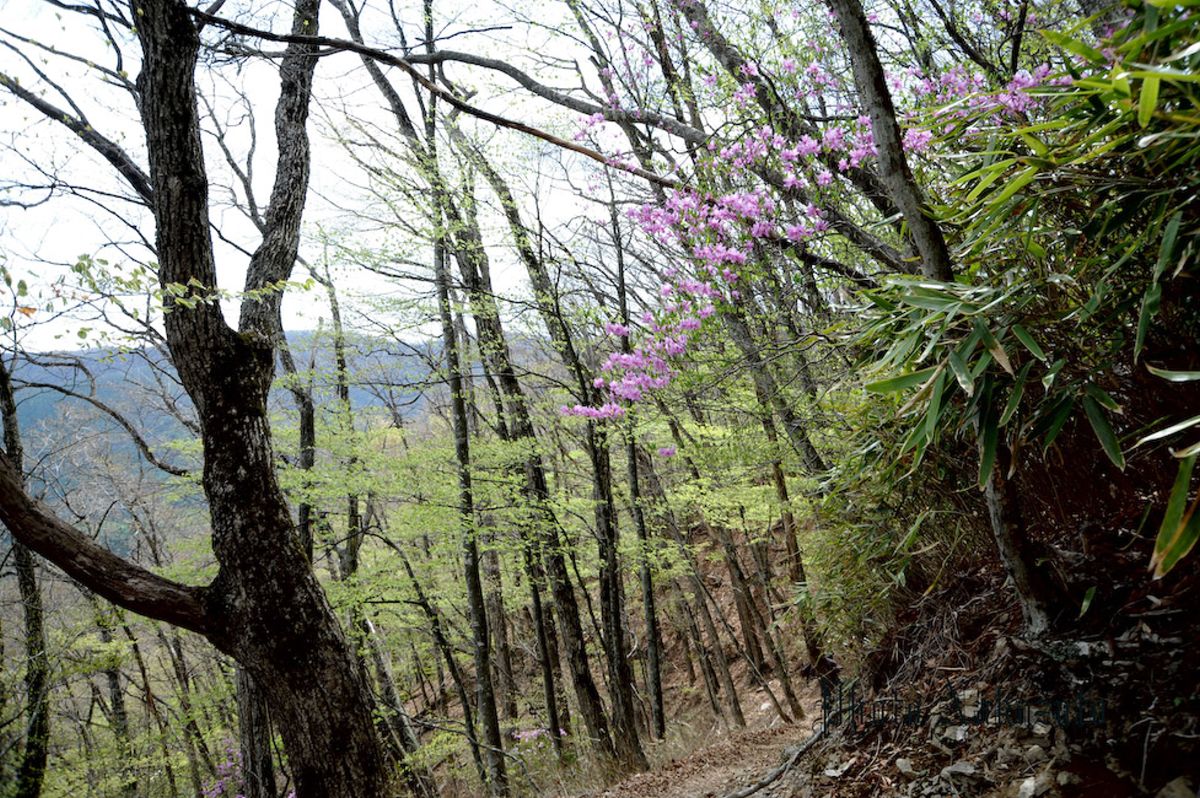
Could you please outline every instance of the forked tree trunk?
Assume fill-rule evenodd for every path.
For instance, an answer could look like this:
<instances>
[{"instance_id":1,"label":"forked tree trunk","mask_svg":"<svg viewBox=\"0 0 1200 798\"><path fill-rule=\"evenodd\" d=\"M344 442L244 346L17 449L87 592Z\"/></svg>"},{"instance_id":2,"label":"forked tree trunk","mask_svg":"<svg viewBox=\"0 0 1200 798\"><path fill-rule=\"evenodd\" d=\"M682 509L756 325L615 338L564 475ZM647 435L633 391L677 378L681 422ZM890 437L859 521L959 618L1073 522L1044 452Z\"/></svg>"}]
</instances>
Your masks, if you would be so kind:
<instances>
[{"instance_id":1,"label":"forked tree trunk","mask_svg":"<svg viewBox=\"0 0 1200 798\"><path fill-rule=\"evenodd\" d=\"M202 483L211 516L213 550L220 570L207 587L182 586L119 558L48 513L26 494L10 459L0 458L0 516L16 537L104 597L138 612L197 631L243 666L264 689L283 738L299 798L381 798L391 792L391 765L374 723L372 697L350 646L305 556L277 477L266 403L280 331L280 293L271 287L290 277L296 258L310 163L306 123L317 48L307 44L289 44L280 62L280 95L274 119L279 156L261 244L249 260L237 330L228 325L219 302L208 209L208 191L194 81L201 40L191 7L179 0L148 0L138 4L136 32L143 50L138 85L150 169L148 177L116 144L89 140L154 210L159 281L167 298L163 323L173 365L198 414L204 457ZM315 33L319 0L297 0L292 28L294 34Z\"/></svg>"}]
</instances>

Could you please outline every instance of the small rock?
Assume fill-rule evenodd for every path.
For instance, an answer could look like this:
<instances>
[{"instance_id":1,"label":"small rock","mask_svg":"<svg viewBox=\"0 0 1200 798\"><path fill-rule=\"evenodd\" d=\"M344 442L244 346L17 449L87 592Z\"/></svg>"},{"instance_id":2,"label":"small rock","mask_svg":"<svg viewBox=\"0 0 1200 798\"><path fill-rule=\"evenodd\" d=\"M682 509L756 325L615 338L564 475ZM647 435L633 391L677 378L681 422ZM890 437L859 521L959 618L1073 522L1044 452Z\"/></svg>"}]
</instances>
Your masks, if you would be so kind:
<instances>
[{"instance_id":1,"label":"small rock","mask_svg":"<svg viewBox=\"0 0 1200 798\"><path fill-rule=\"evenodd\" d=\"M1024 757L1028 763L1033 764L1046 760L1047 756L1046 751L1039 745L1035 744L1028 747L1024 753Z\"/></svg>"},{"instance_id":2,"label":"small rock","mask_svg":"<svg viewBox=\"0 0 1200 798\"><path fill-rule=\"evenodd\" d=\"M1057 783L1061 786L1066 786L1078 784L1082 781L1078 775L1069 771L1063 771L1057 774Z\"/></svg>"},{"instance_id":3,"label":"small rock","mask_svg":"<svg viewBox=\"0 0 1200 798\"><path fill-rule=\"evenodd\" d=\"M904 758L897 758L895 764L899 772L906 777L912 779L914 779L920 774L913 768L911 760Z\"/></svg>"},{"instance_id":4,"label":"small rock","mask_svg":"<svg viewBox=\"0 0 1200 798\"><path fill-rule=\"evenodd\" d=\"M969 689L957 692L957 694L961 707L961 713L964 718L975 718L979 712L980 697L978 689Z\"/></svg>"},{"instance_id":5,"label":"small rock","mask_svg":"<svg viewBox=\"0 0 1200 798\"><path fill-rule=\"evenodd\" d=\"M1190 781L1184 776L1180 776L1168 783L1156 794L1155 798L1196 798L1197 793L1192 788Z\"/></svg>"},{"instance_id":6,"label":"small rock","mask_svg":"<svg viewBox=\"0 0 1200 798\"><path fill-rule=\"evenodd\" d=\"M996 760L997 765L1004 766L1022 759L1022 755L1019 749L1008 746L1002 746L997 749Z\"/></svg>"},{"instance_id":7,"label":"small rock","mask_svg":"<svg viewBox=\"0 0 1200 798\"><path fill-rule=\"evenodd\" d=\"M967 738L968 734L968 730L966 726L956 726L948 726L942 733L942 738L952 742L961 742Z\"/></svg>"},{"instance_id":8,"label":"small rock","mask_svg":"<svg viewBox=\"0 0 1200 798\"><path fill-rule=\"evenodd\" d=\"M950 781L956 777L966 777L973 776L976 771L975 766L969 762L965 761L959 761L942 769L940 776Z\"/></svg>"},{"instance_id":9,"label":"small rock","mask_svg":"<svg viewBox=\"0 0 1200 798\"><path fill-rule=\"evenodd\" d=\"M1047 792L1052 787L1052 780L1049 772L1043 772L1035 776L1026 778L1020 785L1018 791L1018 798L1036 798Z\"/></svg>"}]
</instances>

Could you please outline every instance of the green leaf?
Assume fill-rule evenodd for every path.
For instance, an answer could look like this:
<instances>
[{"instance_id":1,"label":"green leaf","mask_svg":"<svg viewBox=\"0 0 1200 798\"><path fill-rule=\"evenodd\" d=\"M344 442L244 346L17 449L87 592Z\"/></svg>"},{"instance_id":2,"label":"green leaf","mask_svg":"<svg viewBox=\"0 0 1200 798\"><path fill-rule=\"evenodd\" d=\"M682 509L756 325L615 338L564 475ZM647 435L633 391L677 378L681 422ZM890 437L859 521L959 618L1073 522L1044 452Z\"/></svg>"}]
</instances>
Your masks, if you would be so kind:
<instances>
[{"instance_id":1,"label":"green leaf","mask_svg":"<svg viewBox=\"0 0 1200 798\"><path fill-rule=\"evenodd\" d=\"M1132 448L1136 448L1144 444L1169 437L1177 433L1196 425L1200 424L1200 414L1171 426L1155 432L1140 439L1136 442Z\"/></svg>"},{"instance_id":2,"label":"green leaf","mask_svg":"<svg viewBox=\"0 0 1200 798\"><path fill-rule=\"evenodd\" d=\"M1043 446L1043 453L1048 451L1069 418L1074 406L1074 402L1068 397L1058 406L1050 420L1045 435Z\"/></svg>"},{"instance_id":3,"label":"green leaf","mask_svg":"<svg viewBox=\"0 0 1200 798\"><path fill-rule=\"evenodd\" d=\"M994 208L1001 205L1013 196L1033 180L1037 177L1038 169L1036 166L1031 166L1023 171L1009 183L1004 189L1000 191L993 197L988 200L988 208Z\"/></svg>"},{"instance_id":4,"label":"green leaf","mask_svg":"<svg viewBox=\"0 0 1200 798\"><path fill-rule=\"evenodd\" d=\"M1041 140L1030 134L1018 131L1019 136L1031 149L1035 153L1039 156L1044 158L1049 155L1049 148Z\"/></svg>"},{"instance_id":5,"label":"green leaf","mask_svg":"<svg viewBox=\"0 0 1200 798\"><path fill-rule=\"evenodd\" d=\"M1044 30L1040 31L1043 37L1053 44L1090 61L1103 63L1107 60L1100 51L1081 41L1072 38L1058 31Z\"/></svg>"},{"instance_id":6,"label":"green leaf","mask_svg":"<svg viewBox=\"0 0 1200 798\"><path fill-rule=\"evenodd\" d=\"M1139 96L1138 115L1138 122L1140 127L1147 127L1150 122L1157 107L1160 83L1160 78L1149 77L1144 79L1141 92Z\"/></svg>"},{"instance_id":7,"label":"green leaf","mask_svg":"<svg viewBox=\"0 0 1200 798\"><path fill-rule=\"evenodd\" d=\"M974 385L970 372L961 357L954 351L950 351L948 355L949 364L958 382L968 397L973 396L974 392Z\"/></svg>"},{"instance_id":8,"label":"green leaf","mask_svg":"<svg viewBox=\"0 0 1200 798\"><path fill-rule=\"evenodd\" d=\"M1158 368L1147 364L1147 369L1152 373L1171 382L1186 382L1200 380L1200 371L1177 371Z\"/></svg>"},{"instance_id":9,"label":"green leaf","mask_svg":"<svg viewBox=\"0 0 1200 798\"><path fill-rule=\"evenodd\" d=\"M937 367L930 367L921 370L869 383L865 386L868 391L875 393L889 393L902 391L920 384L929 378L935 371Z\"/></svg>"},{"instance_id":10,"label":"green leaf","mask_svg":"<svg viewBox=\"0 0 1200 798\"><path fill-rule=\"evenodd\" d=\"M1044 362L1047 360L1047 356L1038 343L1026 329L1019 324L1012 325L1012 331L1018 339L1034 357Z\"/></svg>"},{"instance_id":11,"label":"green leaf","mask_svg":"<svg viewBox=\"0 0 1200 798\"><path fill-rule=\"evenodd\" d=\"M1180 559L1188 554L1195 544L1200 532L1200 516L1195 512L1200 499L1200 493L1185 513L1191 478L1197 455L1192 455L1182 461L1168 501L1162 524L1156 539L1155 548L1150 565L1154 572L1154 579L1160 578L1170 571Z\"/></svg>"},{"instance_id":12,"label":"green leaf","mask_svg":"<svg viewBox=\"0 0 1200 798\"><path fill-rule=\"evenodd\" d=\"M1083 403L1085 412L1090 423L1107 456L1118 468L1123 470L1125 466L1125 459L1116 436L1106 415L1100 405L1091 395L1084 397Z\"/></svg>"},{"instance_id":13,"label":"green leaf","mask_svg":"<svg viewBox=\"0 0 1200 798\"><path fill-rule=\"evenodd\" d=\"M946 374L943 369L934 382L925 422L926 429L925 435L928 441L933 440L941 410L941 404L946 378Z\"/></svg>"},{"instance_id":14,"label":"green leaf","mask_svg":"<svg viewBox=\"0 0 1200 798\"><path fill-rule=\"evenodd\" d=\"M1090 607L1094 599L1096 592L1096 586L1093 585L1087 590L1081 603L1081 607L1078 615L1077 620L1081 619L1086 613Z\"/></svg>"},{"instance_id":15,"label":"green leaf","mask_svg":"<svg viewBox=\"0 0 1200 798\"><path fill-rule=\"evenodd\" d=\"M1022 369L1015 380L1004 410L999 420L999 426L1005 426L1015 413L1023 396L1026 379L1032 364L1030 360Z\"/></svg>"},{"instance_id":16,"label":"green leaf","mask_svg":"<svg viewBox=\"0 0 1200 798\"><path fill-rule=\"evenodd\" d=\"M1174 253L1175 245L1182 220L1182 211L1177 211L1171 218L1165 226L1153 277L1153 281L1157 283L1170 263Z\"/></svg>"},{"instance_id":17,"label":"green leaf","mask_svg":"<svg viewBox=\"0 0 1200 798\"><path fill-rule=\"evenodd\" d=\"M972 203L990 186L1005 173L1006 169L1016 162L1016 158L1008 158L994 163L985 169L963 177L971 177L982 175L975 186L966 196L967 204Z\"/></svg>"},{"instance_id":18,"label":"green leaf","mask_svg":"<svg viewBox=\"0 0 1200 798\"><path fill-rule=\"evenodd\" d=\"M1085 387L1085 392L1103 407L1115 413L1122 413L1121 407L1112 396L1102 389L1092 383L1088 383Z\"/></svg>"},{"instance_id":19,"label":"green leaf","mask_svg":"<svg viewBox=\"0 0 1200 798\"><path fill-rule=\"evenodd\" d=\"M1140 70L1122 73L1122 77L1126 78L1141 79L1143 80L1153 78L1170 81L1191 82L1200 82L1200 72L1192 72L1169 69L1156 69L1152 70Z\"/></svg>"},{"instance_id":20,"label":"green leaf","mask_svg":"<svg viewBox=\"0 0 1200 798\"><path fill-rule=\"evenodd\" d=\"M1053 363L1042 377L1042 383L1046 390L1049 391L1057 376L1060 371L1065 364L1065 359L1061 358Z\"/></svg>"},{"instance_id":21,"label":"green leaf","mask_svg":"<svg viewBox=\"0 0 1200 798\"><path fill-rule=\"evenodd\" d=\"M1157 314L1161 304L1162 288L1161 283L1155 282L1144 294L1140 309L1134 349L1134 362L1138 360L1144 345L1150 323Z\"/></svg>"},{"instance_id":22,"label":"green leaf","mask_svg":"<svg viewBox=\"0 0 1200 798\"><path fill-rule=\"evenodd\" d=\"M981 432L982 440L979 468L978 484L981 489L985 487L995 465L999 430L994 414L988 411L983 419ZM982 407L980 412L985 412Z\"/></svg>"}]
</instances>

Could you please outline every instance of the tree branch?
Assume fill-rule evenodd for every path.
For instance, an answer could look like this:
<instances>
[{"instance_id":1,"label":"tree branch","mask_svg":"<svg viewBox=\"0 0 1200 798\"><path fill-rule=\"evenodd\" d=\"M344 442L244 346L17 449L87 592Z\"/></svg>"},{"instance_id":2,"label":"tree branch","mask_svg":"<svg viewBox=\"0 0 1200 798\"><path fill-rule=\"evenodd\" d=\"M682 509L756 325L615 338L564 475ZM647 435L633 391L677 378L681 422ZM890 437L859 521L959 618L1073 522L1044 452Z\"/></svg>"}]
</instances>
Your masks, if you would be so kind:
<instances>
[{"instance_id":1,"label":"tree branch","mask_svg":"<svg viewBox=\"0 0 1200 798\"><path fill-rule=\"evenodd\" d=\"M464 113L495 125L527 134L606 165L669 188L678 188L680 184L674 180L635 166L617 163L602 153L527 124L506 118L475 107L463 101L453 93L439 86L415 68L412 61L348 40L324 36L308 36L292 34L276 34L211 15L195 9L190 9L191 14L201 21L237 34L276 42L309 44L341 51L353 52L401 69L431 94Z\"/></svg>"},{"instance_id":2,"label":"tree branch","mask_svg":"<svg viewBox=\"0 0 1200 798\"><path fill-rule=\"evenodd\" d=\"M148 204L152 204L152 191L148 176L121 147L95 130L87 121L67 113L19 84L16 80L0 72L0 84L49 119L61 123L78 136L117 169L137 194Z\"/></svg>"},{"instance_id":3,"label":"tree branch","mask_svg":"<svg viewBox=\"0 0 1200 798\"><path fill-rule=\"evenodd\" d=\"M55 564L70 576L105 598L136 613L182 627L206 636L214 630L213 620L205 606L207 588L180 584L155 574L118 556L57 518L25 492L20 475L6 455L0 453L0 519L18 541Z\"/></svg>"},{"instance_id":4,"label":"tree branch","mask_svg":"<svg viewBox=\"0 0 1200 798\"><path fill-rule=\"evenodd\" d=\"M162 461L156 456L146 440L124 416L113 408L95 397L77 392L63 386L46 383L26 382L21 381L21 386L27 388L52 390L62 394L88 403L107 415L123 428L146 460L159 469L174 476L183 477L189 475L189 471Z\"/></svg>"}]
</instances>

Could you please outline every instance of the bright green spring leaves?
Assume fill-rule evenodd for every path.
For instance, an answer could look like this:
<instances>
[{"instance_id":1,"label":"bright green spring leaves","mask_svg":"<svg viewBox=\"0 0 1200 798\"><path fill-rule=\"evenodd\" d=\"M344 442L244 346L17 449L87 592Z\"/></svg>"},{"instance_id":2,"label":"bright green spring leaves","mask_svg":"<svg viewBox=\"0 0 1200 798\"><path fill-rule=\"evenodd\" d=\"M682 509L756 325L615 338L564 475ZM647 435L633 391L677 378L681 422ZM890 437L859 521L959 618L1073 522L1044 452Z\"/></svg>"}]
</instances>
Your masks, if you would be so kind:
<instances>
[{"instance_id":1,"label":"bright green spring leaves","mask_svg":"<svg viewBox=\"0 0 1200 798\"><path fill-rule=\"evenodd\" d=\"M907 431L892 460L914 469L930 446L947 436L978 435L981 485L988 478L1001 442L1012 450L1014 470L1031 445L1047 450L1073 418L1092 432L1100 452L1118 468L1126 469L1128 448L1122 441L1121 376L1145 359L1167 304L1186 293L1200 233L1200 209L1195 200L1200 181L1200 20L1159 3L1137 7L1129 25L1102 43L1084 26L1069 32L1043 32L1054 51L1049 61L1065 78L1032 90L1040 99L1021 116L929 109L929 115L948 124L943 141L957 170L940 193L940 213L954 236L957 281L945 284L910 278L894 278L866 295L868 323L861 336L869 392L902 395L896 411ZM1200 533L1200 494L1192 498L1192 468L1200 450L1200 443L1172 449L1181 464L1161 526L1151 567L1164 575L1193 548ZM1200 377L1185 364L1146 365L1166 381L1163 388ZM1147 434L1137 443L1166 442L1200 423L1200 415Z\"/></svg>"}]
</instances>

